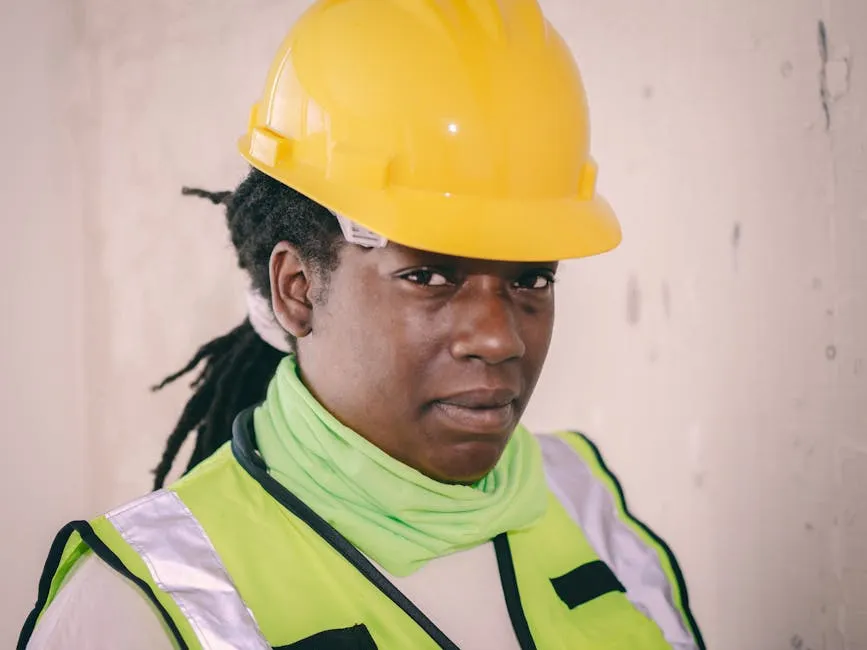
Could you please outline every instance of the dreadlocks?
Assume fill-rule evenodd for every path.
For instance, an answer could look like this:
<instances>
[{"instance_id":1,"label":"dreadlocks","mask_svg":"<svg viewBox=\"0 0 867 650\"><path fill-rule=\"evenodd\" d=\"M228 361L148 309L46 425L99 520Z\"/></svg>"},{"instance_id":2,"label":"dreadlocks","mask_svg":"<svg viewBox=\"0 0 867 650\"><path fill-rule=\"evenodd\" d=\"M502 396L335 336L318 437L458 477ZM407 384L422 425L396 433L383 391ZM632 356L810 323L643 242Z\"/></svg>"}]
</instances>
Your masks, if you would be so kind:
<instances>
[{"instance_id":1,"label":"dreadlocks","mask_svg":"<svg viewBox=\"0 0 867 650\"><path fill-rule=\"evenodd\" d=\"M239 412L263 400L269 383L284 354L264 342L252 328L247 318L241 324L228 333L203 345L186 365L153 388L157 391L202 366L191 386L194 390L166 444L161 461L154 471L154 488L161 488L183 443L192 431L197 433L187 471L209 456L231 437L231 424ZM211 192L183 187L182 194L201 197L224 206L232 243L237 253L239 266L249 275L253 289L270 301L271 296L269 270L270 255L276 244L284 240L296 247L302 259L325 279L336 267L341 240L339 224L329 211L305 196L253 168L234 192Z\"/></svg>"}]
</instances>

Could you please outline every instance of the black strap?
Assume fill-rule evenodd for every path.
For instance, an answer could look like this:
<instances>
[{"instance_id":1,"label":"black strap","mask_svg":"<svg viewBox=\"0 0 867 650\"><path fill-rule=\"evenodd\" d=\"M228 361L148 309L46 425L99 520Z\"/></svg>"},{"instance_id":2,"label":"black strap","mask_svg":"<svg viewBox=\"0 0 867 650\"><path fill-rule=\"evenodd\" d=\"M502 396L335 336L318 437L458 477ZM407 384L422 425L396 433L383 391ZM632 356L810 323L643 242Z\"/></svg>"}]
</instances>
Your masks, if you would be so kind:
<instances>
[{"instance_id":1,"label":"black strap","mask_svg":"<svg viewBox=\"0 0 867 650\"><path fill-rule=\"evenodd\" d=\"M564 575L551 580L554 589L563 602L571 609L575 608L597 598L609 593L616 592L625 593L626 590L607 564L600 560L596 560L580 566Z\"/></svg>"},{"instance_id":2,"label":"black strap","mask_svg":"<svg viewBox=\"0 0 867 650\"><path fill-rule=\"evenodd\" d=\"M536 650L536 645L532 636L522 605L507 533L503 533L494 538L494 544L504 596L511 621L520 646L522 650Z\"/></svg>"},{"instance_id":3,"label":"black strap","mask_svg":"<svg viewBox=\"0 0 867 650\"><path fill-rule=\"evenodd\" d=\"M434 640L444 650L459 650L458 646L453 642L371 563L363 554L335 529L269 474L265 464L255 449L252 424L253 408L241 412L236 418L233 425L232 450L237 462L275 499L289 511L307 524L325 541L348 561L376 587L399 607Z\"/></svg>"},{"instance_id":4,"label":"black strap","mask_svg":"<svg viewBox=\"0 0 867 650\"><path fill-rule=\"evenodd\" d=\"M17 650L25 650L35 628L39 615L46 606L53 578L59 567L65 547L73 532L78 532L84 542L102 561L135 584L149 599L162 616L177 645L180 650L190 650L174 621L147 583L129 571L119 558L96 534L87 521L73 521L62 528L53 542L40 579L36 604L26 620L19 637Z\"/></svg>"},{"instance_id":5,"label":"black strap","mask_svg":"<svg viewBox=\"0 0 867 650\"><path fill-rule=\"evenodd\" d=\"M363 625L357 625L349 628L324 631L291 644L274 648L273 650L378 650L375 642L367 627Z\"/></svg>"}]
</instances>

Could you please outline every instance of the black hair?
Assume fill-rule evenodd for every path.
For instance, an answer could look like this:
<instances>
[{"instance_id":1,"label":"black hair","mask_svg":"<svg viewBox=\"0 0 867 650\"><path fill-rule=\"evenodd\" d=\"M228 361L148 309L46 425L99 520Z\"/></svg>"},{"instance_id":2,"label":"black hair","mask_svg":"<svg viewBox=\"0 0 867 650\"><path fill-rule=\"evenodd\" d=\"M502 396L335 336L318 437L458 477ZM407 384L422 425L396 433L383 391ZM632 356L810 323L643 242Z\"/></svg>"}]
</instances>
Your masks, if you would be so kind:
<instances>
[{"instance_id":1,"label":"black hair","mask_svg":"<svg viewBox=\"0 0 867 650\"><path fill-rule=\"evenodd\" d=\"M161 489L184 441L195 430L196 440L186 471L190 470L230 439L232 422L239 412L262 401L265 397L268 385L285 353L268 345L254 331L248 318L230 332L203 345L183 368L167 377L152 390L158 390L202 366L191 386L193 393L168 439L161 460L154 471L154 489ZM183 188L182 194L201 197L225 206L226 220L239 265L249 276L252 288L269 301L271 297L269 267L271 252L278 242L287 241L297 249L302 259L325 280L336 267L342 241L338 221L327 209L299 192L253 168L234 192L213 192L192 188ZM294 342L287 333L287 341L294 347Z\"/></svg>"}]
</instances>

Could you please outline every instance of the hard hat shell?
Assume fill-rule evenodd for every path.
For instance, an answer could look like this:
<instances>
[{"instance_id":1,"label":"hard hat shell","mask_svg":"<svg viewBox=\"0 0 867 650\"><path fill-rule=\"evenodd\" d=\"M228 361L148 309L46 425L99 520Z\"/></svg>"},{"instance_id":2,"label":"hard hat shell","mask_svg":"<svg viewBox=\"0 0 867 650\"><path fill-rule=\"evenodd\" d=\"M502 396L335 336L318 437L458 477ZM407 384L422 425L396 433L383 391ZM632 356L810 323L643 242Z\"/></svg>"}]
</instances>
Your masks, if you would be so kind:
<instances>
[{"instance_id":1,"label":"hard hat shell","mask_svg":"<svg viewBox=\"0 0 867 650\"><path fill-rule=\"evenodd\" d=\"M282 44L271 67L261 99L253 106L247 134L239 140L239 150L251 165L345 217L397 243L423 250L465 257L514 261L555 260L596 255L618 246L621 229L608 203L596 193L597 167L590 156L588 110L581 76L568 46L543 16L536 0L319 0L301 16Z\"/></svg>"}]
</instances>

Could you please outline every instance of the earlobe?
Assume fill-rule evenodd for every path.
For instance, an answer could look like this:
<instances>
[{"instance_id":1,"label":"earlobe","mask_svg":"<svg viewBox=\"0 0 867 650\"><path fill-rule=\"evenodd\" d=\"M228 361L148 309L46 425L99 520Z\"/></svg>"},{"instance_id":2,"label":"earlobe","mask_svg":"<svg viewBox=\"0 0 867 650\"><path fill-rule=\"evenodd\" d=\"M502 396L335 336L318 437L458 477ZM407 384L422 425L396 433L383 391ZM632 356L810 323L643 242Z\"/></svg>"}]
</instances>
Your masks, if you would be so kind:
<instances>
[{"instance_id":1,"label":"earlobe","mask_svg":"<svg viewBox=\"0 0 867 650\"><path fill-rule=\"evenodd\" d=\"M276 320L287 332L297 339L311 334L312 304L309 299L310 285L310 272L299 256L297 249L287 242L281 242L276 245L271 254L269 265L272 306Z\"/></svg>"}]
</instances>

